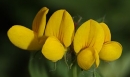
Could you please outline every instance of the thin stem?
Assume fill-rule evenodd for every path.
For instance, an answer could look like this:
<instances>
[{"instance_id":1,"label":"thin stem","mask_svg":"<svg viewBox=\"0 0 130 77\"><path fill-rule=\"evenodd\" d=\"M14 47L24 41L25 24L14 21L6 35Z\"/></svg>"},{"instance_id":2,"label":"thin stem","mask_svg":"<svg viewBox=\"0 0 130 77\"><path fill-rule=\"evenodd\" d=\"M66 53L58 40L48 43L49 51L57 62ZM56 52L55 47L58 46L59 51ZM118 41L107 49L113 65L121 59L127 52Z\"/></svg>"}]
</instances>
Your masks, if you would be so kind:
<instances>
[{"instance_id":1,"label":"thin stem","mask_svg":"<svg viewBox=\"0 0 130 77\"><path fill-rule=\"evenodd\" d=\"M54 69L52 70L49 71L56 71L56 62L54 62Z\"/></svg>"},{"instance_id":2,"label":"thin stem","mask_svg":"<svg viewBox=\"0 0 130 77\"><path fill-rule=\"evenodd\" d=\"M95 71L96 69L95 70L96 66L94 64L93 73L93 77L96 77Z\"/></svg>"},{"instance_id":3,"label":"thin stem","mask_svg":"<svg viewBox=\"0 0 130 77\"><path fill-rule=\"evenodd\" d=\"M93 77L96 77L95 74L94 70L93 73Z\"/></svg>"},{"instance_id":4,"label":"thin stem","mask_svg":"<svg viewBox=\"0 0 130 77\"><path fill-rule=\"evenodd\" d=\"M77 70L77 66L75 64L72 69L72 77L78 77Z\"/></svg>"}]
</instances>

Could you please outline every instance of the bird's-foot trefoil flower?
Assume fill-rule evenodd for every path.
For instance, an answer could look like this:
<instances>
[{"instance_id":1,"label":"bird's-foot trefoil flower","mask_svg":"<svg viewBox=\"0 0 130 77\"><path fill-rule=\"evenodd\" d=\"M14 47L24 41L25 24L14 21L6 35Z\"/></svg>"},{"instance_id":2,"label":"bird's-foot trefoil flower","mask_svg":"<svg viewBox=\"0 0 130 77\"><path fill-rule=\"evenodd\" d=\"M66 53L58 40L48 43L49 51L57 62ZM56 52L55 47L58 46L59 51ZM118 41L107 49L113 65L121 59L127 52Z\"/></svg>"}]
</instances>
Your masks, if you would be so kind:
<instances>
[{"instance_id":1,"label":"bird's-foot trefoil flower","mask_svg":"<svg viewBox=\"0 0 130 77\"><path fill-rule=\"evenodd\" d=\"M19 25L15 25L10 28L7 33L9 40L16 46L20 48L25 50L29 50L34 51L32 50L37 50L41 49L44 42L43 41L45 40L45 36L43 36L46 22L46 15L48 12L48 8L44 7L37 13L37 14L34 19L32 26L32 30L23 26Z\"/></svg>"},{"instance_id":2,"label":"bird's-foot trefoil flower","mask_svg":"<svg viewBox=\"0 0 130 77\"><path fill-rule=\"evenodd\" d=\"M62 58L67 50L67 46L68 48L72 42L74 34L74 23L72 18L70 14L65 10L64 9L58 10L57 11L53 13L48 22L46 26L46 14L48 13L49 9L45 7L43 7L37 14L35 18L34 19L32 26L32 30L23 26L19 25L15 25L10 28L7 33L8 36L11 42L16 46L22 49L27 50L37 50L42 49L42 54L48 59L54 62L58 61L58 60L62 59Z\"/></svg>"},{"instance_id":3,"label":"bird's-foot trefoil flower","mask_svg":"<svg viewBox=\"0 0 130 77\"><path fill-rule=\"evenodd\" d=\"M61 59L65 53L67 49L67 46L68 48L71 44L73 40L74 30L74 23L72 18L70 14L65 10L59 10L55 12L54 12L50 18L47 24L45 32L45 35L49 37L48 38L43 46L42 51L43 55L48 59L54 61L54 62Z\"/></svg>"},{"instance_id":4,"label":"bird's-foot trefoil flower","mask_svg":"<svg viewBox=\"0 0 130 77\"><path fill-rule=\"evenodd\" d=\"M82 69L87 70L95 63L97 68L99 65L99 56L98 54L100 51L104 42L104 31L102 27L101 27L99 23L91 19L87 21L80 26L77 30L74 37L74 49L77 55L77 60L78 64Z\"/></svg>"},{"instance_id":5,"label":"bird's-foot trefoil flower","mask_svg":"<svg viewBox=\"0 0 130 77\"><path fill-rule=\"evenodd\" d=\"M120 43L115 41L111 41L111 35L110 31L108 27L105 23L101 23L99 24L103 27L105 34L105 36L104 43L101 50L99 54L100 59L107 61L113 61L117 59L121 56L122 52L122 47Z\"/></svg>"}]
</instances>

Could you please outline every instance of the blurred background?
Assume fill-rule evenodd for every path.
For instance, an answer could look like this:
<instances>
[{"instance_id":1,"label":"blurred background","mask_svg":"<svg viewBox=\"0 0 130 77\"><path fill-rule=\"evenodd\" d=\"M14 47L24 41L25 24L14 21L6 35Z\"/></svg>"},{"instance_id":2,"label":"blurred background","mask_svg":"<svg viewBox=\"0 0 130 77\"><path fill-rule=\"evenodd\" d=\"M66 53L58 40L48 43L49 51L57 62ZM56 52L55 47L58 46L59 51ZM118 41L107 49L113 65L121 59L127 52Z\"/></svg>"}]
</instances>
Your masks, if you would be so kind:
<instances>
[{"instance_id":1,"label":"blurred background","mask_svg":"<svg viewBox=\"0 0 130 77\"><path fill-rule=\"evenodd\" d=\"M130 77L130 51L130 0L0 0L0 77L30 77L30 75L28 70L28 66L30 54L30 52L23 50L20 49L14 46L9 40L7 36L7 31L11 26L16 25L16 24L25 26L31 29L32 21L36 14L41 8L45 6L49 8L48 18L55 11L59 9L65 9L74 17L78 16L82 17L82 19L80 23L82 23L87 20L90 19L98 20L104 17L106 17L105 18L104 22L108 25L111 31L113 41L117 41L121 43L123 47L123 53L120 59L117 60L113 62L107 63L103 62L101 63L99 68L98 68L103 77ZM64 76L60 76L58 77L62 77Z\"/></svg>"}]
</instances>

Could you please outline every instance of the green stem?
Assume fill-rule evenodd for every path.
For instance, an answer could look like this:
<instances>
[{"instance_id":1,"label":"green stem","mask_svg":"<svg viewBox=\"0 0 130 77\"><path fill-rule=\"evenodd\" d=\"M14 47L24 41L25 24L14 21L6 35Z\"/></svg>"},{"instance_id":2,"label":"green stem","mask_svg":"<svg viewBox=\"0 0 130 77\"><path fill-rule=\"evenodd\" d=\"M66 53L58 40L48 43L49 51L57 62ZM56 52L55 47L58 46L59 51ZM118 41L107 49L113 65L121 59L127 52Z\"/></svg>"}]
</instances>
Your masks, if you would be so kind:
<instances>
[{"instance_id":1,"label":"green stem","mask_svg":"<svg viewBox=\"0 0 130 77\"><path fill-rule=\"evenodd\" d=\"M54 69L50 71L56 71L56 62L54 62Z\"/></svg>"},{"instance_id":2,"label":"green stem","mask_svg":"<svg viewBox=\"0 0 130 77\"><path fill-rule=\"evenodd\" d=\"M77 66L75 64L72 69L72 77L78 77L77 70Z\"/></svg>"},{"instance_id":3,"label":"green stem","mask_svg":"<svg viewBox=\"0 0 130 77\"><path fill-rule=\"evenodd\" d=\"M96 66L94 64L93 73L93 77L96 77L95 72L95 70Z\"/></svg>"},{"instance_id":4,"label":"green stem","mask_svg":"<svg viewBox=\"0 0 130 77\"><path fill-rule=\"evenodd\" d=\"M94 70L93 73L93 77L96 77L95 74Z\"/></svg>"}]
</instances>

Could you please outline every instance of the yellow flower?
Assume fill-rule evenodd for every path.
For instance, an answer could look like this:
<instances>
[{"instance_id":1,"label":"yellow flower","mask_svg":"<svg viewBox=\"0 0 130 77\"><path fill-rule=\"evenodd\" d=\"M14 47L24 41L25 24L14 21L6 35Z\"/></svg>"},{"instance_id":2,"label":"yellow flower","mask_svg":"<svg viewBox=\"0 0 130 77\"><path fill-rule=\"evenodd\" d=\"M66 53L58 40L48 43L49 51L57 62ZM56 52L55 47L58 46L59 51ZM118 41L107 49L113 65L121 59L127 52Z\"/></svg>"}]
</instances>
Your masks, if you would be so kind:
<instances>
[{"instance_id":1,"label":"yellow flower","mask_svg":"<svg viewBox=\"0 0 130 77\"><path fill-rule=\"evenodd\" d=\"M99 63L99 56L98 54L100 51L104 42L104 31L100 24L97 22L91 19L87 21L80 26L76 32L74 38L74 49L77 55L77 60L78 64L82 69L87 70L92 66L95 61L96 67L98 67Z\"/></svg>"},{"instance_id":2,"label":"yellow flower","mask_svg":"<svg viewBox=\"0 0 130 77\"><path fill-rule=\"evenodd\" d=\"M49 9L45 7L43 7L37 14L33 21L32 30L29 29L23 26L17 25L12 26L8 31L8 33L7 33L10 40L14 45L22 49L29 50L38 50L42 48L42 53L46 58L55 62L56 61L61 59L65 53L66 50L70 45L73 39L74 31L74 25L73 20L71 16L67 11L62 9L55 12L53 14L50 18L47 24L47 26L46 23L46 14L47 14ZM46 26L46 30L45 28L45 24ZM45 30L45 32L44 33L44 28Z\"/></svg>"},{"instance_id":3,"label":"yellow flower","mask_svg":"<svg viewBox=\"0 0 130 77\"><path fill-rule=\"evenodd\" d=\"M22 49L27 50L37 50L41 49L43 44L42 40L45 39L44 36L43 37L46 21L46 15L48 12L48 8L44 7L37 13L37 14L34 19L32 26L32 30L23 26L19 25L15 25L10 28L7 33L9 40L16 46Z\"/></svg>"},{"instance_id":4,"label":"yellow flower","mask_svg":"<svg viewBox=\"0 0 130 77\"><path fill-rule=\"evenodd\" d=\"M49 36L47 40L46 39L44 46L43 44L42 52L44 56L48 59L53 61L54 62L61 59L65 53L65 52L67 48L68 47L69 47L73 39L74 31L74 25L73 20L70 14L65 10L59 10L55 12L54 12L50 18L48 22L46 27L45 34L47 36Z\"/></svg>"},{"instance_id":5,"label":"yellow flower","mask_svg":"<svg viewBox=\"0 0 130 77\"><path fill-rule=\"evenodd\" d=\"M121 56L122 52L122 48L121 44L115 41L111 41L111 35L110 31L108 27L105 23L101 23L99 24L103 27L105 34L105 38L103 46L99 54L99 56L102 60L109 61L113 61L117 59Z\"/></svg>"}]
</instances>

